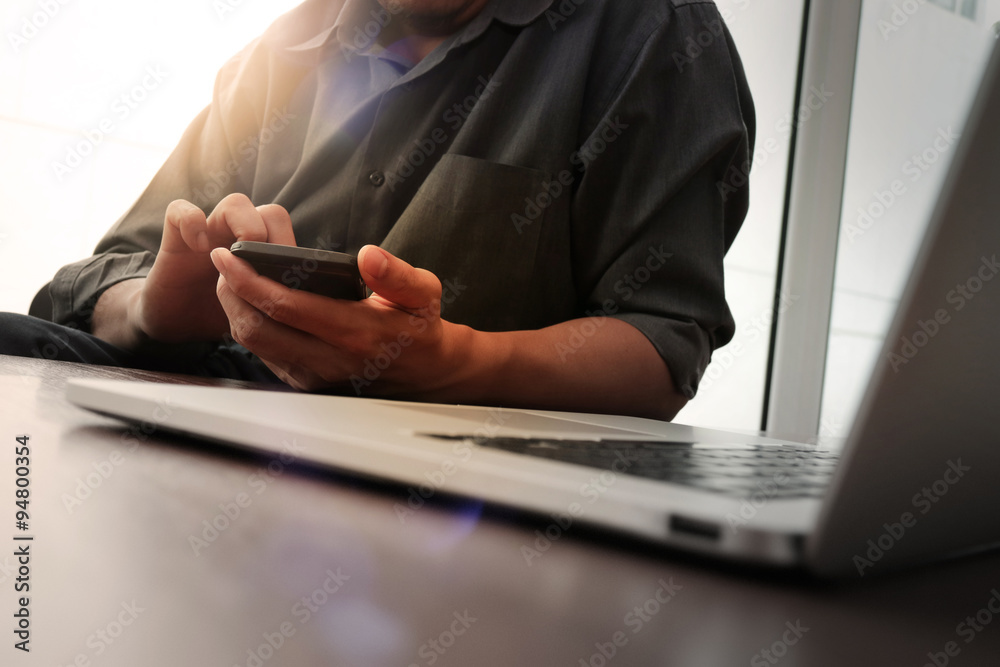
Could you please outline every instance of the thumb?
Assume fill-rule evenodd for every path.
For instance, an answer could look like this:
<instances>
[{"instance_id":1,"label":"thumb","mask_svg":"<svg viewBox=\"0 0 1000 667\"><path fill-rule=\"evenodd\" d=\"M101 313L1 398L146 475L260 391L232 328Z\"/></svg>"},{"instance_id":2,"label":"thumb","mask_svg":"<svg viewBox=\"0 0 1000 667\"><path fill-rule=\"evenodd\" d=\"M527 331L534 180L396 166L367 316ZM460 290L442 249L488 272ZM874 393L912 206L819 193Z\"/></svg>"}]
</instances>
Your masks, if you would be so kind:
<instances>
[{"instance_id":1,"label":"thumb","mask_svg":"<svg viewBox=\"0 0 1000 667\"><path fill-rule=\"evenodd\" d=\"M416 268L377 246L369 245L362 248L358 256L358 264L362 277L369 288L381 298L409 311L418 311L441 299L442 289L440 280L430 271Z\"/></svg>"}]
</instances>

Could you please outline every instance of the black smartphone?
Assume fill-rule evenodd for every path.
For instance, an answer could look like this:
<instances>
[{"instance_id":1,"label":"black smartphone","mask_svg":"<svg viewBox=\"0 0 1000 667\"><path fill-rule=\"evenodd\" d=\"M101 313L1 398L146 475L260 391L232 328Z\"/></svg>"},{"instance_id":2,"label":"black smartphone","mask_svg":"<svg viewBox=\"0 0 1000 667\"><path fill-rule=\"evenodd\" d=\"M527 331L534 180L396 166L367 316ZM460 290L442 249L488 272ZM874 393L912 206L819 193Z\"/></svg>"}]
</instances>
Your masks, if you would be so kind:
<instances>
[{"instance_id":1,"label":"black smartphone","mask_svg":"<svg viewBox=\"0 0 1000 667\"><path fill-rule=\"evenodd\" d=\"M258 273L290 288L298 289L333 298L351 300L361 300L367 297L367 289L359 272L356 256L337 252L258 242L238 241L231 246L230 251L236 256L249 262Z\"/></svg>"}]
</instances>

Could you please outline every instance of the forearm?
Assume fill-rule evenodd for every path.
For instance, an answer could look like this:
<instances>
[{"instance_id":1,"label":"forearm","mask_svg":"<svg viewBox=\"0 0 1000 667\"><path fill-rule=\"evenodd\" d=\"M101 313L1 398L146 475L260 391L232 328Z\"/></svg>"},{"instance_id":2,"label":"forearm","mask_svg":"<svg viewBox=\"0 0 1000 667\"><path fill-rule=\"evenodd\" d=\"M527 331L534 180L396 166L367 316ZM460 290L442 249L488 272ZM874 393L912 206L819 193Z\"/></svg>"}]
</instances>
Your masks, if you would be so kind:
<instances>
[{"instance_id":1,"label":"forearm","mask_svg":"<svg viewBox=\"0 0 1000 667\"><path fill-rule=\"evenodd\" d=\"M147 342L141 331L134 323L134 315L145 279L139 278L120 282L105 290L96 303L93 315L91 330L94 335L109 343L126 350L137 350Z\"/></svg>"},{"instance_id":2,"label":"forearm","mask_svg":"<svg viewBox=\"0 0 1000 667\"><path fill-rule=\"evenodd\" d=\"M612 318L590 318L566 322L540 330L496 333L465 330L461 335L467 339L465 369L452 397L439 397L435 400L458 400L489 404L572 411L624 414L671 421L687 401L677 391L668 368L650 341L631 324Z\"/></svg>"}]
</instances>

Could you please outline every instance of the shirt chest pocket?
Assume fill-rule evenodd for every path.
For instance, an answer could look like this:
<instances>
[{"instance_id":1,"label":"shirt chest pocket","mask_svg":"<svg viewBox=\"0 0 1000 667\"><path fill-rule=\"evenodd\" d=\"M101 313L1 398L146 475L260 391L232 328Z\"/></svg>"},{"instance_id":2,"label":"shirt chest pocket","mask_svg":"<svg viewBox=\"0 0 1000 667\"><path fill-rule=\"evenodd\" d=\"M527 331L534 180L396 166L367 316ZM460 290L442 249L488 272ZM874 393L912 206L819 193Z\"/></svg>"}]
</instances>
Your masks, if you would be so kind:
<instances>
[{"instance_id":1,"label":"shirt chest pocket","mask_svg":"<svg viewBox=\"0 0 1000 667\"><path fill-rule=\"evenodd\" d=\"M554 238L562 235L549 222L567 218L569 194L552 198L549 188L550 178L544 172L449 153L442 157L383 242L382 247L415 266L434 272L444 283L442 317L483 330L497 331L536 328L559 320L563 308L551 302L552 284L538 290L538 283L553 276L546 247L555 242L568 250L568 239ZM564 272L567 286L570 277Z\"/></svg>"}]
</instances>

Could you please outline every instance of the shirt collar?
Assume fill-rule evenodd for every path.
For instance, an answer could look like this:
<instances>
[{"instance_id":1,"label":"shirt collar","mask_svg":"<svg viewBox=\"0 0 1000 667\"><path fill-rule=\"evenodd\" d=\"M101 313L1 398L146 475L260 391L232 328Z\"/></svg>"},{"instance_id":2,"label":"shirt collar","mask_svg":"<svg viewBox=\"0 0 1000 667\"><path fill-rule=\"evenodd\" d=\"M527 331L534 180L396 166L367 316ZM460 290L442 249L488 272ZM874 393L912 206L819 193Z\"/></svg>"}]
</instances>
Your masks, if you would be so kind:
<instances>
[{"instance_id":1,"label":"shirt collar","mask_svg":"<svg viewBox=\"0 0 1000 667\"><path fill-rule=\"evenodd\" d=\"M540 17L547 8L552 5L555 0L492 0L477 17L472 20L461 32L461 37L453 44L456 46L473 41L483 33L493 20L515 27L523 27L533 22Z\"/></svg>"},{"instance_id":2,"label":"shirt collar","mask_svg":"<svg viewBox=\"0 0 1000 667\"><path fill-rule=\"evenodd\" d=\"M383 8L374 0L344 0L332 24L307 39L286 48L293 51L305 52L320 48L335 40L339 42L341 47L358 51L366 51L375 41L367 29L373 32L378 23L377 18ZM460 31L460 37L452 42L452 46L467 43L479 37L493 20L515 27L523 27L538 19L547 8L553 4L554 0L492 0L481 13Z\"/></svg>"},{"instance_id":3,"label":"shirt collar","mask_svg":"<svg viewBox=\"0 0 1000 667\"><path fill-rule=\"evenodd\" d=\"M549 7L553 4L555 0L522 0L517 2L494 0L487 9L495 8L494 19L512 26L522 27L535 21Z\"/></svg>"}]
</instances>

